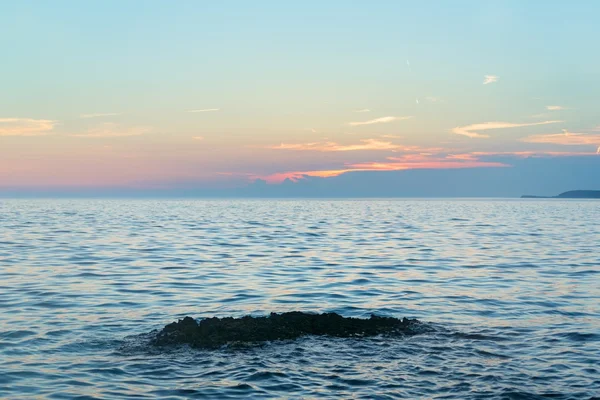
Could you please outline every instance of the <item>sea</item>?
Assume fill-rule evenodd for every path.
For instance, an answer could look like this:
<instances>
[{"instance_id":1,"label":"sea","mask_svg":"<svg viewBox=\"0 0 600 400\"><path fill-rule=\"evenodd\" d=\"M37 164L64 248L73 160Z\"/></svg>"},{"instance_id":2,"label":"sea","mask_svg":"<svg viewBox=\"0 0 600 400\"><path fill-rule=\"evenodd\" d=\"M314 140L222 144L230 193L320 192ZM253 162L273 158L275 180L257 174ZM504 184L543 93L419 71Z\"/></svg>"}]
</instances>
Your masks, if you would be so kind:
<instances>
[{"instance_id":1,"label":"sea","mask_svg":"<svg viewBox=\"0 0 600 400\"><path fill-rule=\"evenodd\" d=\"M600 201L543 199L180 200L162 199L0 199L0 399L553 399L600 399ZM196 318L257 315L294 310L366 318L372 315L417 318L432 329L413 336L341 338L323 336L209 349L151 346L152 332L187 315Z\"/></svg>"}]
</instances>

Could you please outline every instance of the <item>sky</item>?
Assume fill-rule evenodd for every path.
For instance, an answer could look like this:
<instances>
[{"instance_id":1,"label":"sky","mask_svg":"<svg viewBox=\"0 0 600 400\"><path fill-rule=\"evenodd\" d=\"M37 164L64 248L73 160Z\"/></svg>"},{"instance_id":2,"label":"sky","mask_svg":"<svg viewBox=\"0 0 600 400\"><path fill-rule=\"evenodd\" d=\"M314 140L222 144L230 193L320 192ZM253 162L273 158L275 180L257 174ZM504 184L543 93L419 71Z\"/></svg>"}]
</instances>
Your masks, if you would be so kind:
<instances>
[{"instance_id":1,"label":"sky","mask_svg":"<svg viewBox=\"0 0 600 400\"><path fill-rule=\"evenodd\" d=\"M0 0L0 77L0 193L82 191L114 193L146 192L159 193L282 193L332 195L334 186L347 195L513 195L530 187L552 194L560 190L600 188L600 54L598 49L600 2L540 0L522 1L302 1L133 1Z\"/></svg>"}]
</instances>

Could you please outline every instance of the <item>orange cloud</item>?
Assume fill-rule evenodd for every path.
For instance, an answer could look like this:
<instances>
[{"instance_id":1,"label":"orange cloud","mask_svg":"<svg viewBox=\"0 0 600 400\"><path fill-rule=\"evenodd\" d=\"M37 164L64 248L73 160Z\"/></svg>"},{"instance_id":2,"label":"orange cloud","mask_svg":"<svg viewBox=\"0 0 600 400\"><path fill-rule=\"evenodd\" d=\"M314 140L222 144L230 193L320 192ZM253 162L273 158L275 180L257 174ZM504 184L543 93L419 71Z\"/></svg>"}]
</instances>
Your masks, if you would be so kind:
<instances>
[{"instance_id":1,"label":"orange cloud","mask_svg":"<svg viewBox=\"0 0 600 400\"><path fill-rule=\"evenodd\" d=\"M376 163L364 163L352 164L352 167L356 168L374 170L395 170L418 169L450 169L463 168L486 167L504 167L508 165L497 162L480 161L476 157L467 155L461 155L461 157L451 156L443 156L433 157L429 155L417 154L412 154L399 157L389 157L388 160L392 162Z\"/></svg>"},{"instance_id":2,"label":"orange cloud","mask_svg":"<svg viewBox=\"0 0 600 400\"><path fill-rule=\"evenodd\" d=\"M41 120L25 118L0 118L0 136L36 136L48 134L54 127L57 123L57 121L49 120Z\"/></svg>"},{"instance_id":3,"label":"orange cloud","mask_svg":"<svg viewBox=\"0 0 600 400\"><path fill-rule=\"evenodd\" d=\"M272 174L267 176L255 177L256 178L265 179L268 183L275 184L280 183L287 179L289 179L295 182L301 179L308 177L320 177L325 178L338 176L347 172L360 171L356 169L340 169L338 170L308 171L285 172Z\"/></svg>"},{"instance_id":4,"label":"orange cloud","mask_svg":"<svg viewBox=\"0 0 600 400\"><path fill-rule=\"evenodd\" d=\"M287 179L297 181L306 177L320 177L325 178L338 176L349 172L372 171L393 171L413 169L451 169L464 168L487 167L508 167L508 165L498 162L493 162L481 161L474 157L469 158L464 155L463 159L459 158L446 156L434 157L429 154L426 153L422 154L410 154L399 157L389 157L387 162L370 162L350 164L345 168L341 169L314 171L298 171L277 173L264 177L259 177L270 183L280 183Z\"/></svg>"}]
</instances>

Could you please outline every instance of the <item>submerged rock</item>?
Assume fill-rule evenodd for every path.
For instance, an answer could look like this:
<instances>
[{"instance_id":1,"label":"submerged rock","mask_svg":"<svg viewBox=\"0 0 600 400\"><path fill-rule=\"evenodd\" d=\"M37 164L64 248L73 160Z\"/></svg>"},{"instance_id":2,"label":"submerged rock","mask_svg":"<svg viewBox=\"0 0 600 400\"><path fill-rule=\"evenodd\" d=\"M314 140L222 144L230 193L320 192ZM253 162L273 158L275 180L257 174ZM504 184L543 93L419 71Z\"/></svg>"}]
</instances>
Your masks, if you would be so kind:
<instances>
[{"instance_id":1,"label":"submerged rock","mask_svg":"<svg viewBox=\"0 0 600 400\"><path fill-rule=\"evenodd\" d=\"M307 335L326 335L336 337L349 337L372 336L383 334L414 334L419 330L414 328L421 323L415 319L372 316L368 319L344 317L336 313L312 314L301 312L287 312L282 314L272 313L268 316L255 317L249 316L238 318L212 318L204 319L199 322L189 316L165 326L152 340L152 344L159 346L178 344L186 344L200 348L212 348L233 343L245 343L294 339Z\"/></svg>"}]
</instances>

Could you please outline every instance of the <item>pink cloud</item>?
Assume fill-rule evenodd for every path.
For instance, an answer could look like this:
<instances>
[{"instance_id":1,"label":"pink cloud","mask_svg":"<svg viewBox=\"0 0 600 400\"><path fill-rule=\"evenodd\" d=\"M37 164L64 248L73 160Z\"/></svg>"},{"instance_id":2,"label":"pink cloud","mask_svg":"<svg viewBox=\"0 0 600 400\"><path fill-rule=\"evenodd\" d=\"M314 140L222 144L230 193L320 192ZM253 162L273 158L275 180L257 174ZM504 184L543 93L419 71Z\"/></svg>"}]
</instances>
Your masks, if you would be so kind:
<instances>
[{"instance_id":1,"label":"pink cloud","mask_svg":"<svg viewBox=\"0 0 600 400\"><path fill-rule=\"evenodd\" d=\"M409 146L397 144L390 141L385 141L377 139L362 139L360 143L345 145L334 142L316 142L289 144L283 143L279 145L271 146L265 148L276 150L312 151L317 152L338 152L361 151L385 151L422 152L441 152L445 150L441 148L425 148L418 146ZM387 135L386 138L396 138L391 135Z\"/></svg>"},{"instance_id":2,"label":"pink cloud","mask_svg":"<svg viewBox=\"0 0 600 400\"><path fill-rule=\"evenodd\" d=\"M344 145L333 142L313 142L309 143L287 144L283 143L277 146L269 146L268 149L285 150L307 151L328 152L362 151L371 150L392 150L400 148L400 146L388 141L383 141L375 139L363 139L358 144Z\"/></svg>"},{"instance_id":3,"label":"pink cloud","mask_svg":"<svg viewBox=\"0 0 600 400\"><path fill-rule=\"evenodd\" d=\"M270 183L280 183L286 179L296 181L308 177L321 177L325 178L337 176L350 172L369 171L393 171L413 169L451 169L464 168L487 167L507 167L508 165L498 162L479 161L476 157L468 157L464 154L462 158L455 156L435 156L425 153L419 154L409 154L398 157L389 157L383 162L369 162L348 164L345 168L336 169L305 171L294 171L277 173L260 177Z\"/></svg>"}]
</instances>

